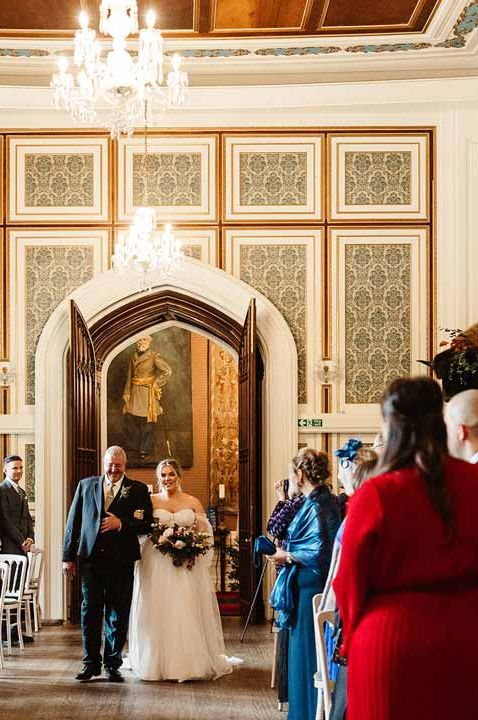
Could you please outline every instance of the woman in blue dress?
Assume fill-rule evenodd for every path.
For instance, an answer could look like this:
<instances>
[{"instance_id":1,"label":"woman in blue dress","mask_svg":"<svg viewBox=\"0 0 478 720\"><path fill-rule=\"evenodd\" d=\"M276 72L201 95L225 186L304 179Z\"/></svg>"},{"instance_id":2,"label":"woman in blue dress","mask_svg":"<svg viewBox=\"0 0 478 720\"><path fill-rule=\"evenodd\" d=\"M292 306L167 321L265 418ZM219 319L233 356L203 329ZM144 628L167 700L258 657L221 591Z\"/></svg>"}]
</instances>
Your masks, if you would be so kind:
<instances>
[{"instance_id":1,"label":"woman in blue dress","mask_svg":"<svg viewBox=\"0 0 478 720\"><path fill-rule=\"evenodd\" d=\"M317 706L317 691L314 686L314 675L317 669L312 602L313 595L322 592L329 569L334 538L340 523L340 518L337 503L327 483L330 473L328 455L311 448L305 448L292 461L290 477L290 491L303 494L307 499L289 526L284 549L280 547L270 559L281 567L269 601L278 613L276 624L281 628L288 628L290 632L288 660L289 671L288 684L289 709L288 720L314 720Z\"/></svg>"}]
</instances>

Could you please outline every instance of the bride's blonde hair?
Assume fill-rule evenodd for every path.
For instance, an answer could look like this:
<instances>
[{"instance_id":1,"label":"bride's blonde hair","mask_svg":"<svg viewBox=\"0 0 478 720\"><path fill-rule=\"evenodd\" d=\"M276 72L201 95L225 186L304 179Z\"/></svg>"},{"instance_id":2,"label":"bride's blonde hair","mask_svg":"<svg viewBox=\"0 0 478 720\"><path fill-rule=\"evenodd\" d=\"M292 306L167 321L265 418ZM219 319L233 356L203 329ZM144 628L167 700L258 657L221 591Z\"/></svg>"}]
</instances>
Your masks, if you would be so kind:
<instances>
[{"instance_id":1,"label":"bride's blonde hair","mask_svg":"<svg viewBox=\"0 0 478 720\"><path fill-rule=\"evenodd\" d=\"M181 466L178 461L174 458L165 458L159 462L156 468L156 490L160 492L161 486L161 472L164 466L171 466L180 480L181 480L183 476L183 472ZM182 491L181 482L178 482L178 489Z\"/></svg>"}]
</instances>

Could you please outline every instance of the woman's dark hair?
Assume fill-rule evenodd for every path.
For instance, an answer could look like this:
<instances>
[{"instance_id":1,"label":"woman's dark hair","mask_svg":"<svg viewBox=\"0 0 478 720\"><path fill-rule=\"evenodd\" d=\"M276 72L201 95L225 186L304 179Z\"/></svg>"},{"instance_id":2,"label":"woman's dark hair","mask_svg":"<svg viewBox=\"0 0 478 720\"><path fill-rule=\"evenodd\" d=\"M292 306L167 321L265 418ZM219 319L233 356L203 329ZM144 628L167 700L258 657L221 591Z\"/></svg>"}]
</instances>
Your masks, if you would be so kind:
<instances>
[{"instance_id":1,"label":"woman's dark hair","mask_svg":"<svg viewBox=\"0 0 478 720\"><path fill-rule=\"evenodd\" d=\"M304 448L292 460L291 465L294 472L300 469L304 472L308 480L315 485L324 484L326 480L330 477L329 459L326 453L310 448Z\"/></svg>"},{"instance_id":2,"label":"woman's dark hair","mask_svg":"<svg viewBox=\"0 0 478 720\"><path fill-rule=\"evenodd\" d=\"M434 508L450 531L453 529L453 509L445 475L444 461L447 454L447 440L446 429L443 417L443 402L440 386L434 380L424 377L397 379L388 386L384 393L381 406L383 418L387 424L387 435L384 449L380 458L379 472L384 473L412 465L417 467L425 481L427 493Z\"/></svg>"}]
</instances>

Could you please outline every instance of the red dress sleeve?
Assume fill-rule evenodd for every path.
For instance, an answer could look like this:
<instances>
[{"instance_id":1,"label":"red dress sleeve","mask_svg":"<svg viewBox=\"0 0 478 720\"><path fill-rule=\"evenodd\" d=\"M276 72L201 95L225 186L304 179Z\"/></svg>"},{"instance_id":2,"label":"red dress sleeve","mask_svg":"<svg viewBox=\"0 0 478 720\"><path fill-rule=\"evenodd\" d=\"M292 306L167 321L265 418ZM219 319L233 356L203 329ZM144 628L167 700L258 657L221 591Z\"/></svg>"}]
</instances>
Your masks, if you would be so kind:
<instances>
[{"instance_id":1,"label":"red dress sleeve","mask_svg":"<svg viewBox=\"0 0 478 720\"><path fill-rule=\"evenodd\" d=\"M343 624L343 638L342 653L346 655L350 636L363 612L370 588L373 571L376 564L383 518L383 510L378 491L372 482L368 482L355 494L351 500L345 524L340 562L338 572L333 584L336 595L338 608Z\"/></svg>"}]
</instances>

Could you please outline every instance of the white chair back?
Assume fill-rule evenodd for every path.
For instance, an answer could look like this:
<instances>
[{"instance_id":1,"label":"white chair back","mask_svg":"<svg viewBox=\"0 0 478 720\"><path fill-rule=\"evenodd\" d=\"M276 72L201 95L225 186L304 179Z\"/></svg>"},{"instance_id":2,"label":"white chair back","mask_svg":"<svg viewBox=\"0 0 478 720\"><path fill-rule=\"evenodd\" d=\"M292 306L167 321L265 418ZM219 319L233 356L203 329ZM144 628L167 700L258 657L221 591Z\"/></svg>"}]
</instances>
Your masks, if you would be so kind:
<instances>
[{"instance_id":1,"label":"white chair back","mask_svg":"<svg viewBox=\"0 0 478 720\"><path fill-rule=\"evenodd\" d=\"M10 565L2 560L0 558L0 633L3 634L3 619L4 621L3 613L6 595L9 584ZM3 642L0 642L0 669L4 668Z\"/></svg>"},{"instance_id":2,"label":"white chair back","mask_svg":"<svg viewBox=\"0 0 478 720\"><path fill-rule=\"evenodd\" d=\"M26 556L11 554L1 554L1 561L8 563L10 567L9 582L6 597L10 599L16 599L21 603L25 587L28 561Z\"/></svg>"},{"instance_id":3,"label":"white chair back","mask_svg":"<svg viewBox=\"0 0 478 720\"><path fill-rule=\"evenodd\" d=\"M26 584L26 590L38 589L39 587L43 569L44 557L44 551L42 548L32 547L28 553L28 568Z\"/></svg>"},{"instance_id":4,"label":"white chair back","mask_svg":"<svg viewBox=\"0 0 478 720\"><path fill-rule=\"evenodd\" d=\"M330 678L329 673L325 636L325 623L330 623L333 627L335 619L335 613L332 611L320 611L322 595L316 595L312 598L314 622L314 629L318 672L317 677L313 683L318 690L317 720L322 718L322 710L325 720L329 720L332 704L332 696L334 685Z\"/></svg>"}]
</instances>

